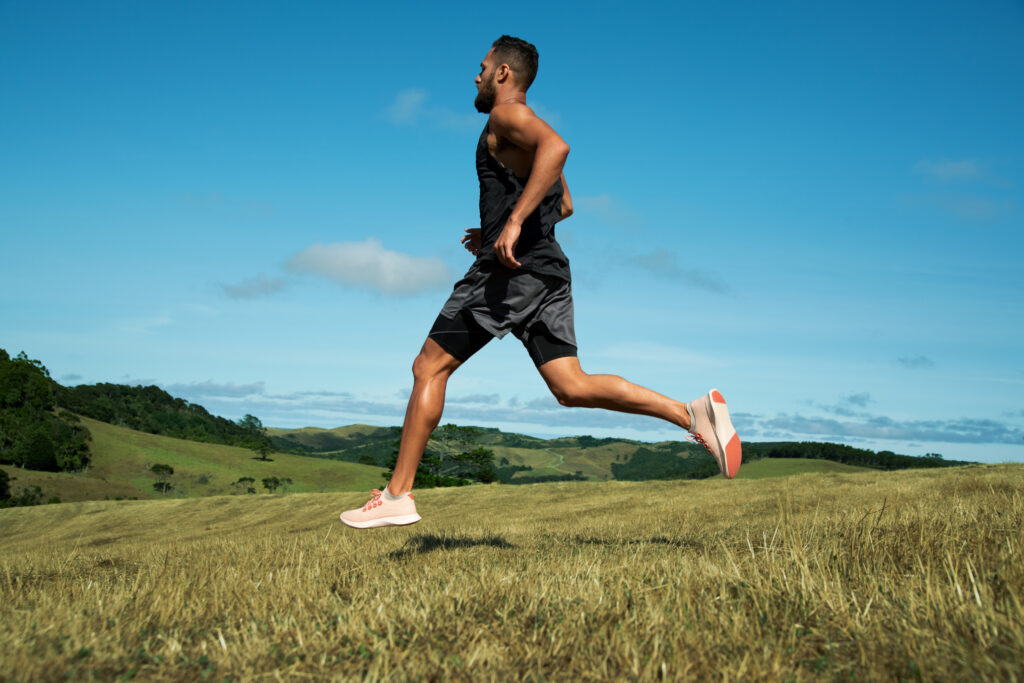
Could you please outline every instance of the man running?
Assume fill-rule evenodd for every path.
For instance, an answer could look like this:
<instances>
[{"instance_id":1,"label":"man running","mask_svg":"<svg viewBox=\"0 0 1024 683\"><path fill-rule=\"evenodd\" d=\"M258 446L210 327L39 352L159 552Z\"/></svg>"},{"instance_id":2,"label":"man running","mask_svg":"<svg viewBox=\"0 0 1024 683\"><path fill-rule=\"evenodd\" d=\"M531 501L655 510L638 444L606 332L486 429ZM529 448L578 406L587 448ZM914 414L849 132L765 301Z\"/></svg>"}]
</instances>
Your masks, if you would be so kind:
<instances>
[{"instance_id":1,"label":"man running","mask_svg":"<svg viewBox=\"0 0 1024 683\"><path fill-rule=\"evenodd\" d=\"M476 163L480 187L480 228L468 229L461 242L477 258L441 310L413 365L414 383L403 425L398 458L390 483L362 507L341 513L342 522L356 528L411 524L420 520L411 491L418 466L429 437L442 417L447 380L456 369L491 340L512 332L523 344L554 396L562 406L599 408L658 417L685 429L714 456L724 477L734 478L741 464L741 442L730 421L724 397L715 389L687 405L613 375L588 375L582 370L577 357L569 263L555 238L554 224L572 214L571 198L562 170L570 149L564 140L526 105L526 93L537 72L538 54L533 44L505 35L494 42L481 64L475 80L478 93L474 104L479 112L490 115L477 144Z\"/></svg>"}]
</instances>

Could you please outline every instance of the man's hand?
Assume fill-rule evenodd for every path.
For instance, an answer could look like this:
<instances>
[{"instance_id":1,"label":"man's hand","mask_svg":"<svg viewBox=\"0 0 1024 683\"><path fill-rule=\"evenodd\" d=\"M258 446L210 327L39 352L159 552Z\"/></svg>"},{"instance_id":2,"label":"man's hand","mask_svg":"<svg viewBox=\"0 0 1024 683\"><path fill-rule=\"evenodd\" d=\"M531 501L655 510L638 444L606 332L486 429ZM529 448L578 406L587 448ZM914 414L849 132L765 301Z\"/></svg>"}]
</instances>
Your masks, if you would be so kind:
<instances>
[{"instance_id":1,"label":"man's hand","mask_svg":"<svg viewBox=\"0 0 1024 683\"><path fill-rule=\"evenodd\" d=\"M475 256L478 254L481 246L481 229L478 228L464 230L467 234L462 237L461 242L469 252Z\"/></svg>"},{"instance_id":2,"label":"man's hand","mask_svg":"<svg viewBox=\"0 0 1024 683\"><path fill-rule=\"evenodd\" d=\"M515 248L519 238L521 230L521 225L510 220L505 225L494 246L495 253L499 261L508 268L516 269L522 265L515 259Z\"/></svg>"}]
</instances>

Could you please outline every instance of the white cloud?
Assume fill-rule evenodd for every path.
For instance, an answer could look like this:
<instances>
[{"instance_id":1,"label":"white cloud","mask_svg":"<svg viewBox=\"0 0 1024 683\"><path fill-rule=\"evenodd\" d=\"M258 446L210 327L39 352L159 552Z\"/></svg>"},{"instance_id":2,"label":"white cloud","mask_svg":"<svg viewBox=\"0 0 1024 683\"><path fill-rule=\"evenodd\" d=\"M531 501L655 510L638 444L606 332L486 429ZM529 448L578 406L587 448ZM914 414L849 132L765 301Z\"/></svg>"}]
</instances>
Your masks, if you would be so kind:
<instances>
[{"instance_id":1,"label":"white cloud","mask_svg":"<svg viewBox=\"0 0 1024 683\"><path fill-rule=\"evenodd\" d=\"M638 216L623 206L620 201L607 194L601 194L594 196L582 196L574 197L574 209L578 209L585 215L590 214L608 223L619 226L634 228L639 224Z\"/></svg>"},{"instance_id":2,"label":"white cloud","mask_svg":"<svg viewBox=\"0 0 1024 683\"><path fill-rule=\"evenodd\" d=\"M385 114L388 120L397 125L414 125L423 113L428 94L423 88L410 88L399 92L395 99L385 110Z\"/></svg>"},{"instance_id":3,"label":"white cloud","mask_svg":"<svg viewBox=\"0 0 1024 683\"><path fill-rule=\"evenodd\" d=\"M159 328L171 325L174 321L170 316L166 314L151 316L126 319L117 322L115 326L121 332L134 334L149 335L155 332Z\"/></svg>"},{"instance_id":4,"label":"white cloud","mask_svg":"<svg viewBox=\"0 0 1024 683\"><path fill-rule=\"evenodd\" d=\"M237 299L257 298L270 295L284 289L288 282L283 278L272 278L262 274L253 277L233 285L223 284L219 285L229 297Z\"/></svg>"},{"instance_id":5,"label":"white cloud","mask_svg":"<svg viewBox=\"0 0 1024 683\"><path fill-rule=\"evenodd\" d=\"M191 401L214 397L222 398L231 397L244 397L264 394L264 382L260 381L247 384L217 383L209 380L204 382L195 382L188 384L175 384L161 385L163 389L173 396L184 398Z\"/></svg>"},{"instance_id":6,"label":"white cloud","mask_svg":"<svg viewBox=\"0 0 1024 683\"><path fill-rule=\"evenodd\" d=\"M417 257L383 248L379 240L375 238L369 238L362 242L323 244L313 244L289 259L287 266L290 270L322 276L347 286L368 289L392 296L410 295L450 284L452 278L448 269L440 259Z\"/></svg>"},{"instance_id":7,"label":"white cloud","mask_svg":"<svg viewBox=\"0 0 1024 683\"><path fill-rule=\"evenodd\" d=\"M914 356L902 356L897 359L898 363L904 367L913 369L930 368L935 366L935 362L931 359L923 355L919 354Z\"/></svg>"},{"instance_id":8,"label":"white cloud","mask_svg":"<svg viewBox=\"0 0 1024 683\"><path fill-rule=\"evenodd\" d=\"M482 129L483 124L481 116L470 108L468 99L466 111L456 110L445 107L428 106L429 92L422 88L409 88L399 92L394 99L385 109L384 114L388 121L398 126L415 126L421 122L425 122L435 127L456 130Z\"/></svg>"},{"instance_id":9,"label":"white cloud","mask_svg":"<svg viewBox=\"0 0 1024 683\"><path fill-rule=\"evenodd\" d=\"M885 416L868 416L856 421L849 420L845 421L826 417L782 414L773 418L764 418L746 421L755 429L763 433L771 433L784 438L807 437L846 441L861 439L985 444L989 443L1020 444L1024 431L990 419L918 420L894 420Z\"/></svg>"},{"instance_id":10,"label":"white cloud","mask_svg":"<svg viewBox=\"0 0 1024 683\"><path fill-rule=\"evenodd\" d=\"M623 262L663 278L682 282L691 286L711 292L718 293L725 293L728 288L705 271L693 268L683 268L679 266L676 254L666 249L661 248L648 253L642 253L623 257Z\"/></svg>"},{"instance_id":11,"label":"white cloud","mask_svg":"<svg viewBox=\"0 0 1024 683\"><path fill-rule=\"evenodd\" d=\"M842 397L845 402L861 407L866 407L868 403L873 402L869 392L863 392L846 395Z\"/></svg>"},{"instance_id":12,"label":"white cloud","mask_svg":"<svg viewBox=\"0 0 1024 683\"><path fill-rule=\"evenodd\" d=\"M915 172L943 181L974 179L982 176L982 170L974 160L954 161L945 161L936 162L918 162L914 168Z\"/></svg>"},{"instance_id":13,"label":"white cloud","mask_svg":"<svg viewBox=\"0 0 1024 683\"><path fill-rule=\"evenodd\" d=\"M993 220L1016 214L1019 210L1017 203L1011 198L997 198L954 192L944 192L927 194L911 194L901 196L901 200L911 206L925 206L936 207L945 212L961 219L973 221L986 220Z\"/></svg>"},{"instance_id":14,"label":"white cloud","mask_svg":"<svg viewBox=\"0 0 1024 683\"><path fill-rule=\"evenodd\" d=\"M561 116L555 111L550 109L539 102L530 102L528 104L535 114L546 122L550 126L557 129L561 124Z\"/></svg>"}]
</instances>

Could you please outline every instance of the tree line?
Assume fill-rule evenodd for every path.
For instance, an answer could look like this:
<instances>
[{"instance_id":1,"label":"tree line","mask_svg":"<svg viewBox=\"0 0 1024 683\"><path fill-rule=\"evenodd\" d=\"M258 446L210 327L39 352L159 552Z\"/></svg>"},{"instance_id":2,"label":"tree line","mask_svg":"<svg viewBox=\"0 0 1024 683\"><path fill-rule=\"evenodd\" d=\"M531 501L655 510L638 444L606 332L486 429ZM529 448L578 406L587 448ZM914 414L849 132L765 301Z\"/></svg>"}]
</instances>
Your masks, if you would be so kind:
<instances>
[{"instance_id":1,"label":"tree line","mask_svg":"<svg viewBox=\"0 0 1024 683\"><path fill-rule=\"evenodd\" d=\"M12 359L4 349L0 349L0 462L30 469L50 471L75 471L83 469L89 464L91 456L88 445L90 438L88 431L79 425L78 417L59 407L55 387L61 386L54 382L41 362L28 358L23 351Z\"/></svg>"}]
</instances>

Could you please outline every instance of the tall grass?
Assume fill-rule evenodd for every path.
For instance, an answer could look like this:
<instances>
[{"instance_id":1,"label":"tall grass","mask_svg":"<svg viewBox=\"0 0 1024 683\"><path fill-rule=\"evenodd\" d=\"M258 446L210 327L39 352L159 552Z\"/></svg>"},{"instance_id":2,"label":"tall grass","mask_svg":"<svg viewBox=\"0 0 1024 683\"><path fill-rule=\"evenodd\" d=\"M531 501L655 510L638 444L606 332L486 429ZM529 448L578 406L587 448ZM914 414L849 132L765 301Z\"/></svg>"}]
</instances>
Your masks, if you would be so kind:
<instances>
[{"instance_id":1,"label":"tall grass","mask_svg":"<svg viewBox=\"0 0 1024 683\"><path fill-rule=\"evenodd\" d=\"M484 486L419 492L416 500L425 520L416 526L358 532L340 526L336 513L365 501L356 494L308 494L160 501L84 503L0 512L0 671L11 680L143 678L147 680L312 678L540 680L681 679L1019 679L1024 651L1022 539L1024 467L1006 465L942 471L808 475L748 481L560 483L516 487Z\"/></svg>"}]
</instances>

